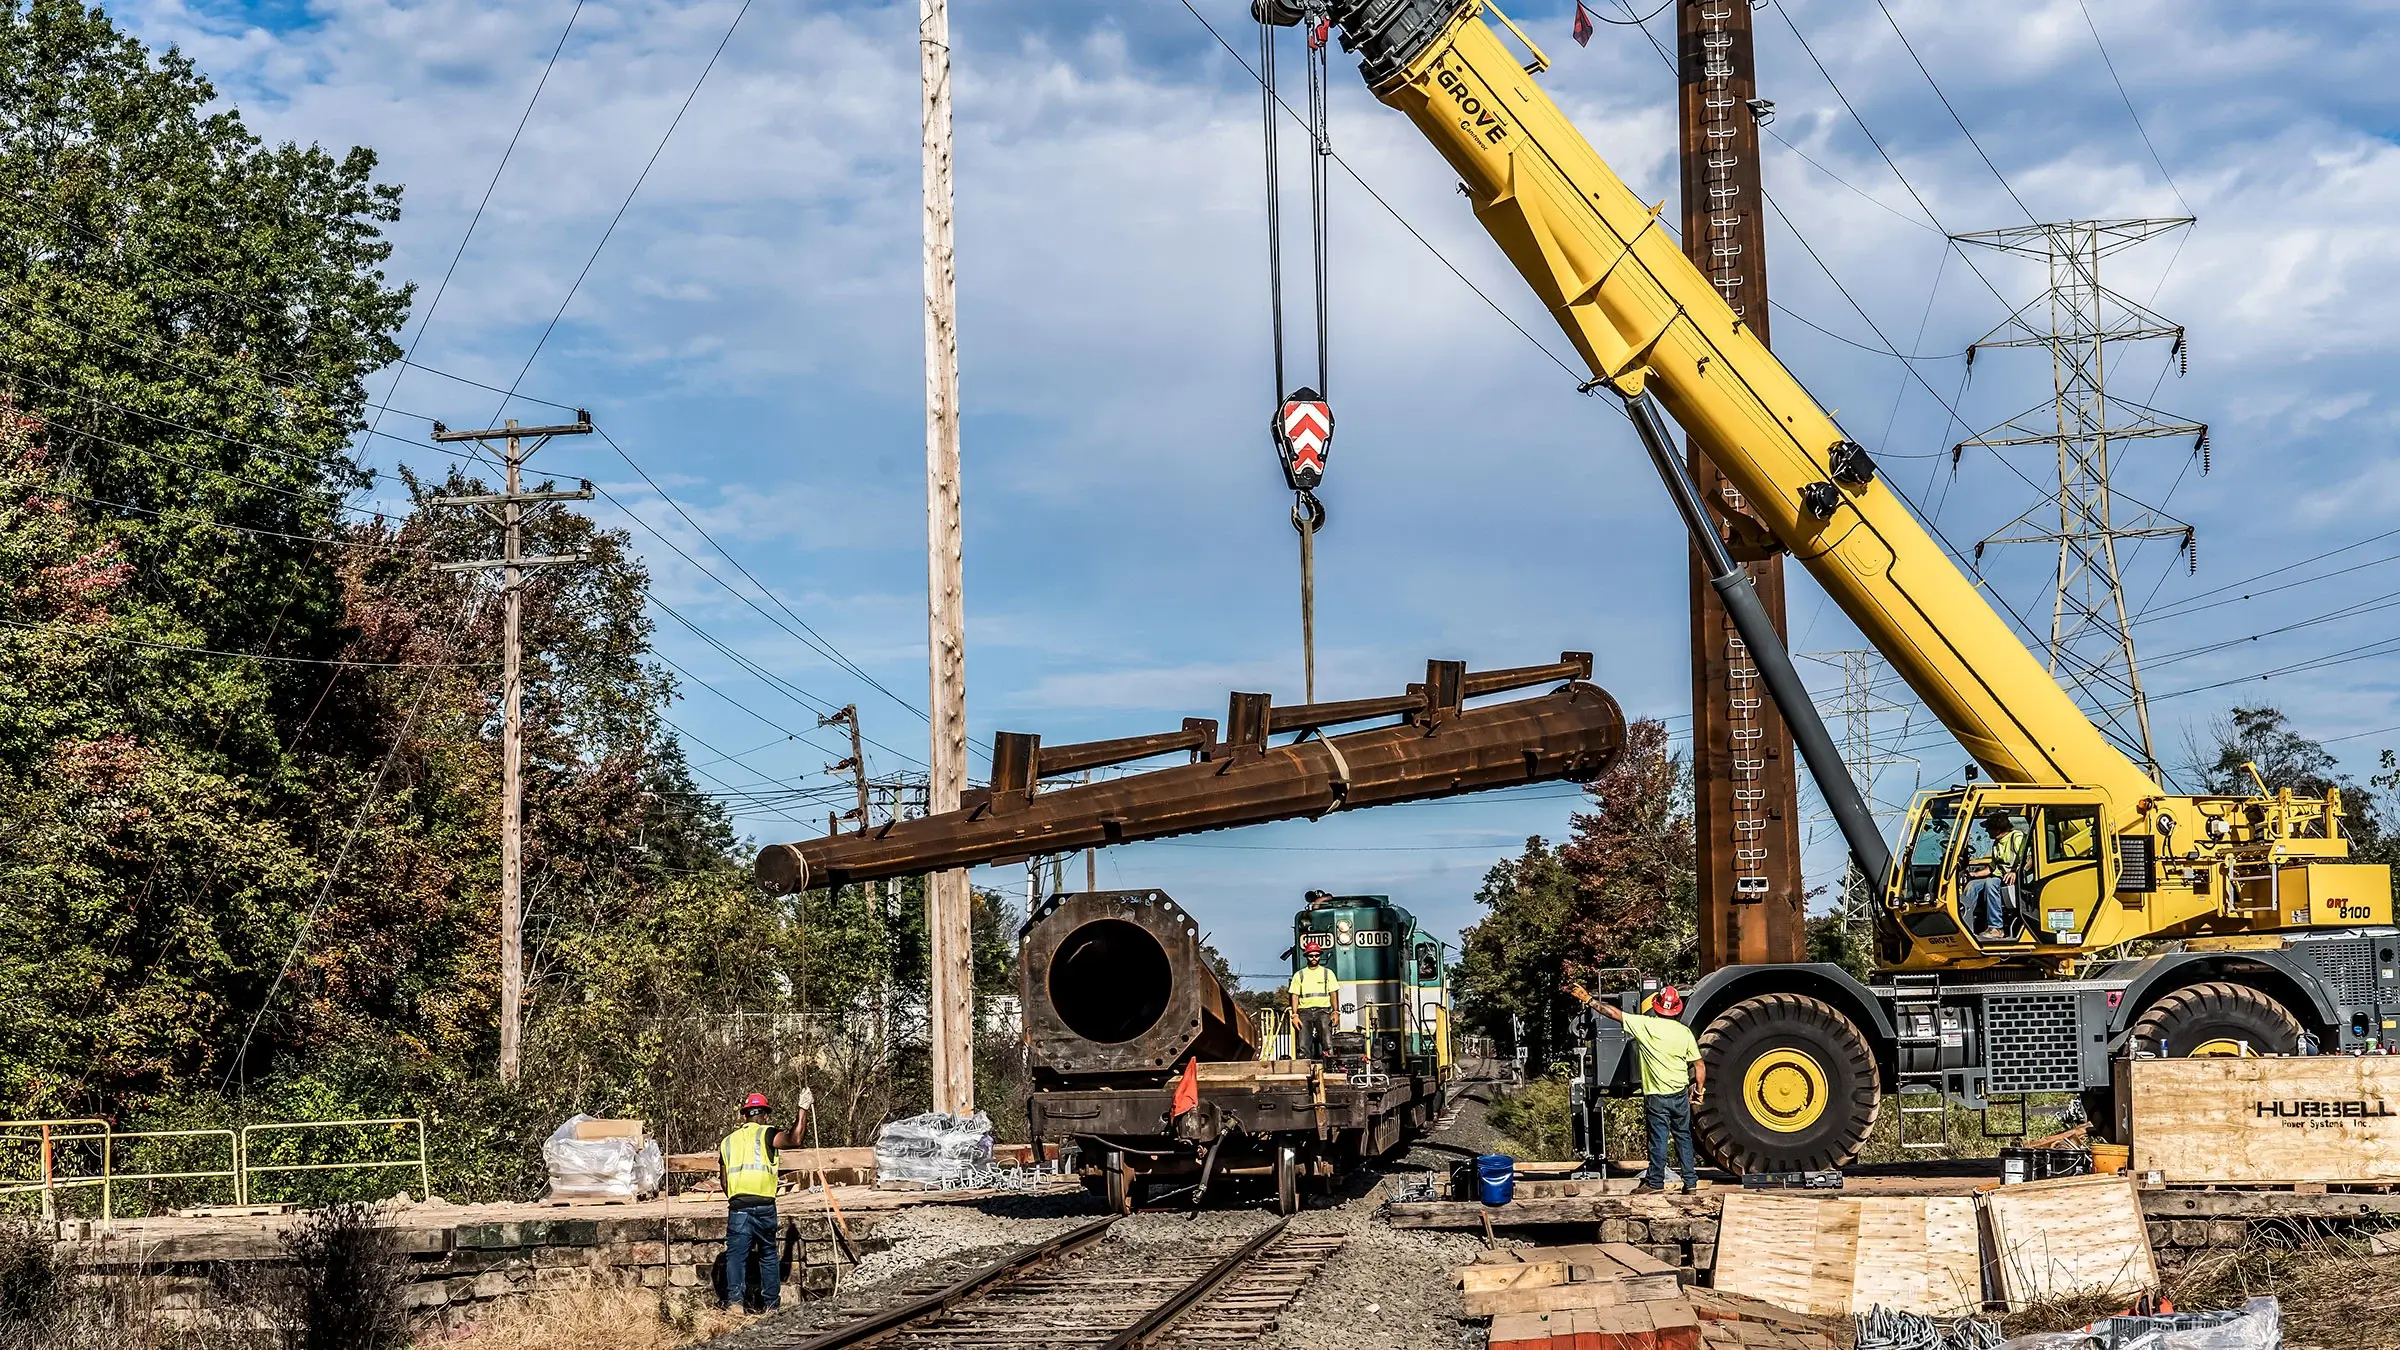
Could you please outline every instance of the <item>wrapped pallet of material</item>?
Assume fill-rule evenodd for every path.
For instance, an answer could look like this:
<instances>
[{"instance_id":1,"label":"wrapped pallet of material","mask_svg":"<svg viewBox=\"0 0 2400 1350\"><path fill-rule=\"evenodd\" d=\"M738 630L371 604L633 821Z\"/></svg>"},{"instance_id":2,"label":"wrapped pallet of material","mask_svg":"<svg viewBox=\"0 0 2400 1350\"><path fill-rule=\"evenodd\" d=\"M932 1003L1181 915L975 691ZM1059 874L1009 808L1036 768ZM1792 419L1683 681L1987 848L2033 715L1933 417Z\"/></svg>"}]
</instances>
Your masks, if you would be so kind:
<instances>
[{"instance_id":1,"label":"wrapped pallet of material","mask_svg":"<svg viewBox=\"0 0 2400 1350\"><path fill-rule=\"evenodd\" d=\"M595 1118L577 1114L564 1123L545 1141L542 1151L550 1181L549 1199L555 1201L632 1201L657 1193L664 1181L665 1163L658 1145L639 1131L625 1132L614 1128L619 1122L604 1122L595 1129Z\"/></svg>"},{"instance_id":2,"label":"wrapped pallet of material","mask_svg":"<svg viewBox=\"0 0 2400 1350\"><path fill-rule=\"evenodd\" d=\"M981 1111L962 1117L941 1113L929 1113L887 1123L880 1128L874 1147L877 1184L929 1187L966 1185L972 1175L990 1171L993 1152L993 1138L989 1117Z\"/></svg>"}]
</instances>

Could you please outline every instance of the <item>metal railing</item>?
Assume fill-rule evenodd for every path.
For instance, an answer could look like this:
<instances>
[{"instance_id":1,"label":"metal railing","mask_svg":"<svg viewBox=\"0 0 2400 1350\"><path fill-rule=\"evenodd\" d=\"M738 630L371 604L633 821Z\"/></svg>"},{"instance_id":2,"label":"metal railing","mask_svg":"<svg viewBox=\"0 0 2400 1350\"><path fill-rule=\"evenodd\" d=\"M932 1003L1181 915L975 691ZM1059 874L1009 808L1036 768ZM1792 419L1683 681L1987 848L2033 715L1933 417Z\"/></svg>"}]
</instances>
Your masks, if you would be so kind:
<instances>
[{"instance_id":1,"label":"metal railing","mask_svg":"<svg viewBox=\"0 0 2400 1350\"><path fill-rule=\"evenodd\" d=\"M14 1146L38 1146L37 1163L25 1177L13 1178L0 1169L0 1199L39 1193L43 1221L59 1219L59 1195L64 1192L98 1189L102 1220L114 1220L118 1187L169 1182L225 1185L234 1206L252 1204L256 1179L265 1175L414 1168L419 1174L419 1196L430 1193L429 1164L422 1117L268 1123L232 1128L135 1131L118 1131L102 1118L0 1120L0 1156ZM388 1159L282 1162L253 1162L253 1136L339 1128L366 1131L377 1127L414 1132L414 1156ZM124 1148L162 1141L222 1143L226 1166L161 1167L140 1171L120 1171Z\"/></svg>"},{"instance_id":2,"label":"metal railing","mask_svg":"<svg viewBox=\"0 0 2400 1350\"><path fill-rule=\"evenodd\" d=\"M39 1162L33 1180L0 1184L0 1196L40 1192L42 1199L42 1218L47 1221L56 1219L56 1198L58 1191L104 1184L101 1178L76 1174L60 1177L58 1170L60 1144L72 1146L95 1140L105 1141L110 1130L109 1122L95 1118L0 1120L0 1148L18 1144L39 1144Z\"/></svg>"},{"instance_id":3,"label":"metal railing","mask_svg":"<svg viewBox=\"0 0 2400 1350\"><path fill-rule=\"evenodd\" d=\"M421 1117L270 1123L245 1126L241 1131L239 1145L240 1192L237 1204L252 1204L255 1179L262 1174L281 1174L349 1170L370 1170L414 1167L420 1174L419 1199L429 1196L430 1186L424 1125ZM417 1144L414 1158L383 1160L260 1164L251 1161L253 1136L272 1132L348 1128L364 1129L371 1127L413 1128Z\"/></svg>"}]
</instances>

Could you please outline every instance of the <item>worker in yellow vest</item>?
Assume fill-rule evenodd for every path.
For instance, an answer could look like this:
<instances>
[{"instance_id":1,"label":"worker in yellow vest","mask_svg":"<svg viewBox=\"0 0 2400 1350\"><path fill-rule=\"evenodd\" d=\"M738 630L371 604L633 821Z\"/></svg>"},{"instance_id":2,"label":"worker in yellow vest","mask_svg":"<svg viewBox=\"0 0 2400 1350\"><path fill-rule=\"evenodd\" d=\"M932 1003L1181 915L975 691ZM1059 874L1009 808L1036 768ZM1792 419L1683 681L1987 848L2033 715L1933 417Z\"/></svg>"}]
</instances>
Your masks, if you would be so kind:
<instances>
[{"instance_id":1,"label":"worker in yellow vest","mask_svg":"<svg viewBox=\"0 0 2400 1350\"><path fill-rule=\"evenodd\" d=\"M780 1131L770 1123L771 1107L765 1094L753 1092L743 1101L742 1123L719 1142L720 1181L728 1198L724 1275L723 1306L729 1310L746 1308L747 1266L754 1248L758 1253L758 1297L764 1311L774 1312L780 1305L779 1218L777 1203L781 1148L800 1146L806 1114L813 1106L813 1090L803 1088L797 1100L793 1125Z\"/></svg>"},{"instance_id":2,"label":"worker in yellow vest","mask_svg":"<svg viewBox=\"0 0 2400 1350\"><path fill-rule=\"evenodd\" d=\"M1295 1056L1301 1058L1323 1058L1329 1056L1333 1013L1338 994L1338 983L1333 972L1323 965L1319 946L1307 943L1304 947L1305 965L1291 977L1287 987L1288 1000L1295 1019Z\"/></svg>"}]
</instances>

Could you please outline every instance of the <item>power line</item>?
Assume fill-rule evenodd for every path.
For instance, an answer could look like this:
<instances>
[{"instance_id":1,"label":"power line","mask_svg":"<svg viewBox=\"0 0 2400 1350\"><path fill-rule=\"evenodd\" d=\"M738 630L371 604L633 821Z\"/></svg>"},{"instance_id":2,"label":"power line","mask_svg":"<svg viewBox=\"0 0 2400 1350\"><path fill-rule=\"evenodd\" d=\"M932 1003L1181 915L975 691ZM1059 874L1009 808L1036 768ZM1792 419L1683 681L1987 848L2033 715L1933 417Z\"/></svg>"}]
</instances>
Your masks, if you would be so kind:
<instances>
[{"instance_id":1,"label":"power line","mask_svg":"<svg viewBox=\"0 0 2400 1350\"><path fill-rule=\"evenodd\" d=\"M631 187L534 346L493 416L496 422L563 317L564 313L647 179L750 7L751 0L744 0Z\"/></svg>"},{"instance_id":2,"label":"power line","mask_svg":"<svg viewBox=\"0 0 2400 1350\"><path fill-rule=\"evenodd\" d=\"M536 85L467 225L431 300L387 387L385 401L387 405L412 363L411 358L429 327L503 173L542 94L585 2L577 0ZM381 410L368 429L370 438L380 426ZM363 458L365 448L362 443L360 454Z\"/></svg>"},{"instance_id":3,"label":"power line","mask_svg":"<svg viewBox=\"0 0 2400 1350\"><path fill-rule=\"evenodd\" d=\"M1877 0L1878 7L1925 79L1968 142L2011 199L2026 216L2029 222L2038 220L1976 139L1929 70L1883 0Z\"/></svg>"},{"instance_id":4,"label":"power line","mask_svg":"<svg viewBox=\"0 0 2400 1350\"><path fill-rule=\"evenodd\" d=\"M800 640L922 720L928 717L926 712L890 690L843 654L795 612L753 574L704 528L603 429L600 433L602 438L660 499L670 506L678 516L807 635Z\"/></svg>"},{"instance_id":5,"label":"power line","mask_svg":"<svg viewBox=\"0 0 2400 1350\"><path fill-rule=\"evenodd\" d=\"M222 650L193 645L164 643L132 638L88 628L64 628L0 618L0 625L14 629L82 640L98 640L144 649L183 654L203 655L280 664L383 669L442 669L458 663L449 661L435 663L362 661L333 658L301 658Z\"/></svg>"},{"instance_id":6,"label":"power line","mask_svg":"<svg viewBox=\"0 0 2400 1350\"><path fill-rule=\"evenodd\" d=\"M2077 0L2095 44L2145 147L2187 216L2197 215L2184 197L2160 155L2134 105L2107 49L2085 0Z\"/></svg>"}]
</instances>

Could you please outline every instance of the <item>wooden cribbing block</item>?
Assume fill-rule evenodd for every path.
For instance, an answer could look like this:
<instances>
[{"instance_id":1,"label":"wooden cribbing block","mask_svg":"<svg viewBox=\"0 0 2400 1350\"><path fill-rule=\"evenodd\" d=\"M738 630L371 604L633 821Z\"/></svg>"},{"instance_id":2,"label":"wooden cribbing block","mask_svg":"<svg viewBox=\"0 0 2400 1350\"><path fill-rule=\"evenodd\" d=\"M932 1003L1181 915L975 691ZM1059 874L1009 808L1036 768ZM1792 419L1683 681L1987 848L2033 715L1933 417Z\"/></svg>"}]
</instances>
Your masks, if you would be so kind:
<instances>
[{"instance_id":1,"label":"wooden cribbing block","mask_svg":"<svg viewBox=\"0 0 2400 1350\"><path fill-rule=\"evenodd\" d=\"M1468 1314L1479 1317L1603 1307L1678 1297L1680 1290L1676 1269L1625 1244L1590 1244L1551 1248L1507 1248L1481 1254L1476 1261L1457 1272Z\"/></svg>"}]
</instances>

